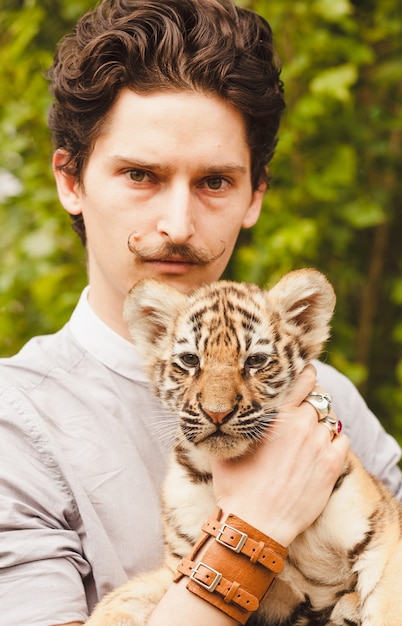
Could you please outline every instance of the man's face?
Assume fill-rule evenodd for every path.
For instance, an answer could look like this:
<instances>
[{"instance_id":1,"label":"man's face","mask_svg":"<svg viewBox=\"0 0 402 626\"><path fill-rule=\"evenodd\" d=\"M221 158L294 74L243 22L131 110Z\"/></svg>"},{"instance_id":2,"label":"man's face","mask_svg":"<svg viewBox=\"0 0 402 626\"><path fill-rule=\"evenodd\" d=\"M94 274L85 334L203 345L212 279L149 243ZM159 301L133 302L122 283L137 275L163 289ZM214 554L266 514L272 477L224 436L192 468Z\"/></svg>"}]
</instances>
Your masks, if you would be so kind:
<instances>
[{"instance_id":1,"label":"man's face","mask_svg":"<svg viewBox=\"0 0 402 626\"><path fill-rule=\"evenodd\" d=\"M60 172L56 172L60 198L66 210L73 214L82 213L86 226L91 305L102 319L121 334L126 334L121 315L123 300L134 283L147 277L163 280L183 291L188 291L200 284L218 279L229 262L240 228L253 226L259 215L264 187L254 192L251 184L250 155L243 118L234 108L216 97L192 92L160 92L143 96L124 88L110 112L108 121L96 142L83 174L83 185L79 185ZM63 160L63 154L55 153L55 164Z\"/></svg>"}]
</instances>

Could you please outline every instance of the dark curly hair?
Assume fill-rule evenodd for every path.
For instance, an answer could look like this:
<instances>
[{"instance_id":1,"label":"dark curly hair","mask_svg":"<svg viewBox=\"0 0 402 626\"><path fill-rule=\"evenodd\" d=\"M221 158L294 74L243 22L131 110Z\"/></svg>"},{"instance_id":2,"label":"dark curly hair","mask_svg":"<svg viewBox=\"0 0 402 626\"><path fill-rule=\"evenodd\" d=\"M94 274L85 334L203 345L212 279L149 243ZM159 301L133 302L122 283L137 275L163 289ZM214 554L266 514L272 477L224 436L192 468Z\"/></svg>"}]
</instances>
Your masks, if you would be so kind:
<instances>
[{"instance_id":1,"label":"dark curly hair","mask_svg":"<svg viewBox=\"0 0 402 626\"><path fill-rule=\"evenodd\" d=\"M57 48L53 64L48 73L54 99L49 116L49 126L53 134L55 148L64 148L70 156L62 168L81 183L84 168L118 93L125 87L142 94L160 91L194 90L220 96L237 109L244 117L251 156L252 184L255 189L266 176L266 167L274 153L281 114L284 108L283 86L280 77L280 64L273 47L271 28L265 20L254 12L237 7L229 0L104 0L96 8L82 17L71 34L63 38ZM82 217L78 215L75 219L74 227L85 243L85 230Z\"/></svg>"}]
</instances>

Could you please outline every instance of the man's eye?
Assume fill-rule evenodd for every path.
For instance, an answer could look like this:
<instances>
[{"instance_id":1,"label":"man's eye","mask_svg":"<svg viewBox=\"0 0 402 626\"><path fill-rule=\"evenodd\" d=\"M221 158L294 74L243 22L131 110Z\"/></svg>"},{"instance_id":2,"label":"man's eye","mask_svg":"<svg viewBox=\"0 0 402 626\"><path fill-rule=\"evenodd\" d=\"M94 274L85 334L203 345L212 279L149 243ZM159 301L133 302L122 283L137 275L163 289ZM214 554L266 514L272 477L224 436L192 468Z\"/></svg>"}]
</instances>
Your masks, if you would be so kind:
<instances>
[{"instance_id":1,"label":"man's eye","mask_svg":"<svg viewBox=\"0 0 402 626\"><path fill-rule=\"evenodd\" d=\"M145 171L141 170L133 169L128 172L128 174L131 180L135 182L143 182L147 180L148 180L149 176Z\"/></svg>"},{"instance_id":2,"label":"man's eye","mask_svg":"<svg viewBox=\"0 0 402 626\"><path fill-rule=\"evenodd\" d=\"M228 187L229 185L229 181L224 178L217 176L213 177L210 177L205 180L205 185L209 190L216 191L222 190Z\"/></svg>"},{"instance_id":3,"label":"man's eye","mask_svg":"<svg viewBox=\"0 0 402 626\"><path fill-rule=\"evenodd\" d=\"M214 178L210 178L205 182L207 182L207 186L211 189L216 190L220 189L222 186L223 182L222 178L216 177Z\"/></svg>"}]
</instances>

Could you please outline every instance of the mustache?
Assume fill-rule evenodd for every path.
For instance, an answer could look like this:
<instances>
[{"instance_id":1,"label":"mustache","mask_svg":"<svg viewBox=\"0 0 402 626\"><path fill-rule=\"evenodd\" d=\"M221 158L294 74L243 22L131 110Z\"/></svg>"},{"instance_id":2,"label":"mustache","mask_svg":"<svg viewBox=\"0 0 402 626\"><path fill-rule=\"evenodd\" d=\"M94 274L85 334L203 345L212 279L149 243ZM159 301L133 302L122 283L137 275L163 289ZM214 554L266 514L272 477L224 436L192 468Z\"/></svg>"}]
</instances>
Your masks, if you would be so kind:
<instances>
[{"instance_id":1,"label":"mustache","mask_svg":"<svg viewBox=\"0 0 402 626\"><path fill-rule=\"evenodd\" d=\"M179 259L180 262L184 262L196 265L206 265L219 259L224 253L226 249L224 241L221 241L222 247L220 251L214 255L210 254L208 251L195 249L192 245L186 244L179 245L166 242L158 246L140 249L140 247L132 244L130 240L131 234L127 242L129 250L140 260L144 262L157 261L169 261Z\"/></svg>"}]
</instances>

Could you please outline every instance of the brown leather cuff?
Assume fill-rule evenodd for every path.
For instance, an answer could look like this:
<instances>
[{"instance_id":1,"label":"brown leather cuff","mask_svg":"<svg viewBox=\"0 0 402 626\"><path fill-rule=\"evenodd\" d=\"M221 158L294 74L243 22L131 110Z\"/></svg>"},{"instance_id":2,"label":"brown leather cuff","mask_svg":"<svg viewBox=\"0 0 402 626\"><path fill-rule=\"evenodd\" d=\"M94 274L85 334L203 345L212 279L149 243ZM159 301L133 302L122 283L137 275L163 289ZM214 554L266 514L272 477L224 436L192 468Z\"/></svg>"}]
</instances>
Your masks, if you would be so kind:
<instances>
[{"instance_id":1,"label":"brown leather cuff","mask_svg":"<svg viewBox=\"0 0 402 626\"><path fill-rule=\"evenodd\" d=\"M287 552L285 548L236 516L230 513L223 523L215 518L209 518L202 527L203 533L197 542L191 555L180 562L175 582L181 579L183 575L190 576L186 588L242 624L246 623L251 614L256 611L275 577L283 568ZM216 538L207 548L201 558L197 558L197 553L210 536Z\"/></svg>"}]
</instances>

